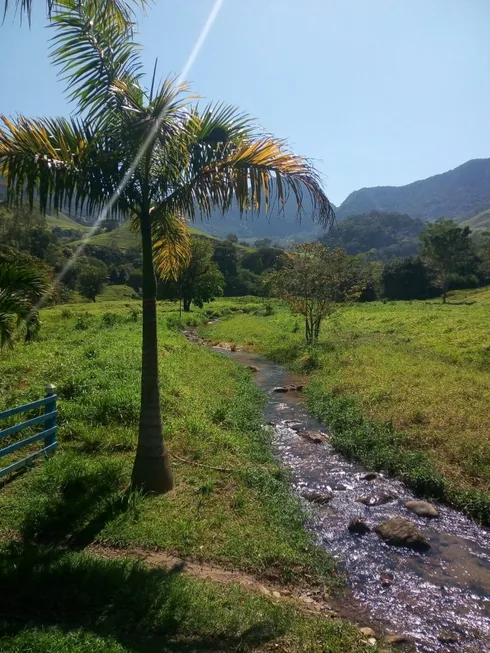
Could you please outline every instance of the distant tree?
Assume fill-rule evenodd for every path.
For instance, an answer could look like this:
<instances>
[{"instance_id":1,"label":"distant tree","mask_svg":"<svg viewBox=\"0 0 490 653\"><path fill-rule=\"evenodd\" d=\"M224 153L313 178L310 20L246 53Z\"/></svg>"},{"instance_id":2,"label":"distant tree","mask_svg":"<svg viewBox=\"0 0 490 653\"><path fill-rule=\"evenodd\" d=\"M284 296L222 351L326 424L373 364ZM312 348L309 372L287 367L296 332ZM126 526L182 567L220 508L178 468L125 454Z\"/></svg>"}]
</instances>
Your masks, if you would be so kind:
<instances>
[{"instance_id":1,"label":"distant tree","mask_svg":"<svg viewBox=\"0 0 490 653\"><path fill-rule=\"evenodd\" d=\"M394 300L402 300L425 299L435 295L438 291L434 288L433 281L433 275L431 272L419 257L408 257L401 259L394 259L386 263L383 268L382 279L383 294L387 299Z\"/></svg>"},{"instance_id":2,"label":"distant tree","mask_svg":"<svg viewBox=\"0 0 490 653\"><path fill-rule=\"evenodd\" d=\"M226 236L226 240L232 243L238 243L238 238L236 234L232 233L231 233Z\"/></svg>"},{"instance_id":3,"label":"distant tree","mask_svg":"<svg viewBox=\"0 0 490 653\"><path fill-rule=\"evenodd\" d=\"M282 255L283 251L276 248L261 248L244 255L241 261L242 267L255 273L256 274L261 274L266 271L275 266L277 262Z\"/></svg>"},{"instance_id":4,"label":"distant tree","mask_svg":"<svg viewBox=\"0 0 490 653\"><path fill-rule=\"evenodd\" d=\"M82 296L95 302L97 296L101 294L107 279L107 274L99 267L91 265L86 265L82 270L78 277L78 290Z\"/></svg>"},{"instance_id":5,"label":"distant tree","mask_svg":"<svg viewBox=\"0 0 490 653\"><path fill-rule=\"evenodd\" d=\"M131 287L136 292L140 292L143 286L143 273L141 269L136 269L130 273L127 281L127 285Z\"/></svg>"},{"instance_id":6,"label":"distant tree","mask_svg":"<svg viewBox=\"0 0 490 653\"><path fill-rule=\"evenodd\" d=\"M263 248L268 248L272 245L272 240L269 238L262 238L264 239L259 239L254 242L254 247L258 249Z\"/></svg>"},{"instance_id":7,"label":"distant tree","mask_svg":"<svg viewBox=\"0 0 490 653\"><path fill-rule=\"evenodd\" d=\"M270 276L271 289L287 302L293 311L303 315L305 319L305 339L308 344L314 344L318 338L321 324L324 318L337 310L342 302L358 300L366 284L362 262L357 258L348 256L343 249L330 250L320 243L304 243L296 246L293 251L284 253L282 268Z\"/></svg>"},{"instance_id":8,"label":"distant tree","mask_svg":"<svg viewBox=\"0 0 490 653\"><path fill-rule=\"evenodd\" d=\"M475 262L475 251L470 238L471 231L469 227L461 227L453 221L441 219L427 226L420 236L422 247L421 256L428 266L434 273L436 281L441 290L443 300L445 304L452 275L464 272L467 267Z\"/></svg>"},{"instance_id":9,"label":"distant tree","mask_svg":"<svg viewBox=\"0 0 490 653\"><path fill-rule=\"evenodd\" d=\"M179 293L182 299L184 312L188 312L193 301L198 307L202 307L204 302L208 302L215 298L223 294L225 283L223 275L218 266L212 259L213 253L213 247L210 241L200 238L192 239L190 263L187 268L183 270L178 281Z\"/></svg>"},{"instance_id":10,"label":"distant tree","mask_svg":"<svg viewBox=\"0 0 490 653\"><path fill-rule=\"evenodd\" d=\"M35 266L21 260L15 260L9 257L0 256L0 348L7 345L11 347L18 332L23 333L25 342L31 341L38 333L40 326L39 314L36 305L44 293L46 285L44 275L37 270Z\"/></svg>"}]
</instances>

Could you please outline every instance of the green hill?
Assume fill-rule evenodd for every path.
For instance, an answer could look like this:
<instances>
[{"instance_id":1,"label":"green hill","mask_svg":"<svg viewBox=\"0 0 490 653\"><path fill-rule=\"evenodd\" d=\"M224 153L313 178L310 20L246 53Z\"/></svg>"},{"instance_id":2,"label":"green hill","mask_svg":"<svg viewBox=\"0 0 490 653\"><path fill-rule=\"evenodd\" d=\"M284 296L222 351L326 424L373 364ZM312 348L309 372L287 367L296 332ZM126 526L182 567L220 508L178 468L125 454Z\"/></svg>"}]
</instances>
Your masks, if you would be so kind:
<instances>
[{"instance_id":1,"label":"green hill","mask_svg":"<svg viewBox=\"0 0 490 653\"><path fill-rule=\"evenodd\" d=\"M81 232L86 233L90 230L90 226L83 225L70 218L63 213L59 212L58 214L48 215L47 214L45 219L47 227L51 229L58 228L62 229L64 231L77 231Z\"/></svg>"},{"instance_id":2,"label":"green hill","mask_svg":"<svg viewBox=\"0 0 490 653\"><path fill-rule=\"evenodd\" d=\"M93 236L90 240L91 244L118 250L125 252L130 249L137 248L140 246L139 234L132 230L129 222L123 222L120 226L113 230L104 232ZM220 240L214 236L207 234L192 227L189 228L192 235L208 238L217 241ZM73 243L74 245L82 243L79 240ZM239 244L235 246L242 248ZM249 249L244 247L242 249Z\"/></svg>"},{"instance_id":3,"label":"green hill","mask_svg":"<svg viewBox=\"0 0 490 653\"><path fill-rule=\"evenodd\" d=\"M490 229L490 208L486 210L469 219L460 223L464 226L469 226L473 230L479 230Z\"/></svg>"}]
</instances>

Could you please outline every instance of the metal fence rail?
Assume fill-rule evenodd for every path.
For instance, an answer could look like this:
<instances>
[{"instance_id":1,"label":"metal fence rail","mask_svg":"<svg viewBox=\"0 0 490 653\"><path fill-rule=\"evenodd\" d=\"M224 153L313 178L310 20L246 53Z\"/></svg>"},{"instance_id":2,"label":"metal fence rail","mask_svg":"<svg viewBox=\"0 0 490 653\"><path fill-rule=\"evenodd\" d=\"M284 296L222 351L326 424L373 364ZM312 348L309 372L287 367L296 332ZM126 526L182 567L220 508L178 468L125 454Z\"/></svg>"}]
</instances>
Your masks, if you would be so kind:
<instances>
[{"instance_id":1,"label":"metal fence rail","mask_svg":"<svg viewBox=\"0 0 490 653\"><path fill-rule=\"evenodd\" d=\"M42 448L17 461L10 464L6 467L0 469L0 478L1 478L26 466L36 459L54 452L58 444L56 439L57 429L56 419L58 415L56 401L57 403L56 387L50 384L46 388L46 396L42 399L17 407L6 410L0 413L0 421L37 408L44 407L44 414L28 419L23 422L8 427L0 431L0 442L5 439L27 429L40 425L44 427L40 432L32 434L22 440L13 442L0 450L0 459L11 454L21 448L42 440L43 444Z\"/></svg>"}]
</instances>

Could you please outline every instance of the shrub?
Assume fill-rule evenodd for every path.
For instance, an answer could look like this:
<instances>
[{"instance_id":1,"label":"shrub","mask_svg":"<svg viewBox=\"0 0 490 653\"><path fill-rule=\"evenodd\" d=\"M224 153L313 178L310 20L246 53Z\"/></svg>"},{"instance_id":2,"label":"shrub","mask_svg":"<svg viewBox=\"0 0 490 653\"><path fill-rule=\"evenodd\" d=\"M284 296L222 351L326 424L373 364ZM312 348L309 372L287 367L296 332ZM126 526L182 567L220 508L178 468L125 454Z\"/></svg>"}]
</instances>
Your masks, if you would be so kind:
<instances>
[{"instance_id":1,"label":"shrub","mask_svg":"<svg viewBox=\"0 0 490 653\"><path fill-rule=\"evenodd\" d=\"M122 322L122 316L116 313L112 312L107 312L102 315L102 324L107 328L113 327Z\"/></svg>"}]
</instances>

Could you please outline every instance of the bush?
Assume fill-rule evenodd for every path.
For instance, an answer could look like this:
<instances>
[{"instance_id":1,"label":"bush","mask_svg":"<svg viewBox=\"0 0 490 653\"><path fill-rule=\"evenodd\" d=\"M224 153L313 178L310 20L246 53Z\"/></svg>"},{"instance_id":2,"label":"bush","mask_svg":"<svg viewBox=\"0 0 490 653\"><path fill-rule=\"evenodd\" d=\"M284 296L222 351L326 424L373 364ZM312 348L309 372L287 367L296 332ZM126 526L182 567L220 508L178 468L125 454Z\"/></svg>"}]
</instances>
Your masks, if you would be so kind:
<instances>
[{"instance_id":1,"label":"bush","mask_svg":"<svg viewBox=\"0 0 490 653\"><path fill-rule=\"evenodd\" d=\"M131 308L129 312L128 321L136 323L139 319L140 315L140 311L139 310L135 308Z\"/></svg>"},{"instance_id":2,"label":"bush","mask_svg":"<svg viewBox=\"0 0 490 653\"><path fill-rule=\"evenodd\" d=\"M168 329L177 331L183 328L184 324L182 320L179 316L175 315L169 315L167 318L167 327Z\"/></svg>"},{"instance_id":3,"label":"bush","mask_svg":"<svg viewBox=\"0 0 490 653\"><path fill-rule=\"evenodd\" d=\"M102 325L108 328L115 326L121 323L124 319L119 314L112 312L107 312L102 315Z\"/></svg>"},{"instance_id":4,"label":"bush","mask_svg":"<svg viewBox=\"0 0 490 653\"><path fill-rule=\"evenodd\" d=\"M92 322L92 316L90 316L86 311L85 314L77 316L77 319L75 323L74 328L77 330L88 330Z\"/></svg>"}]
</instances>

